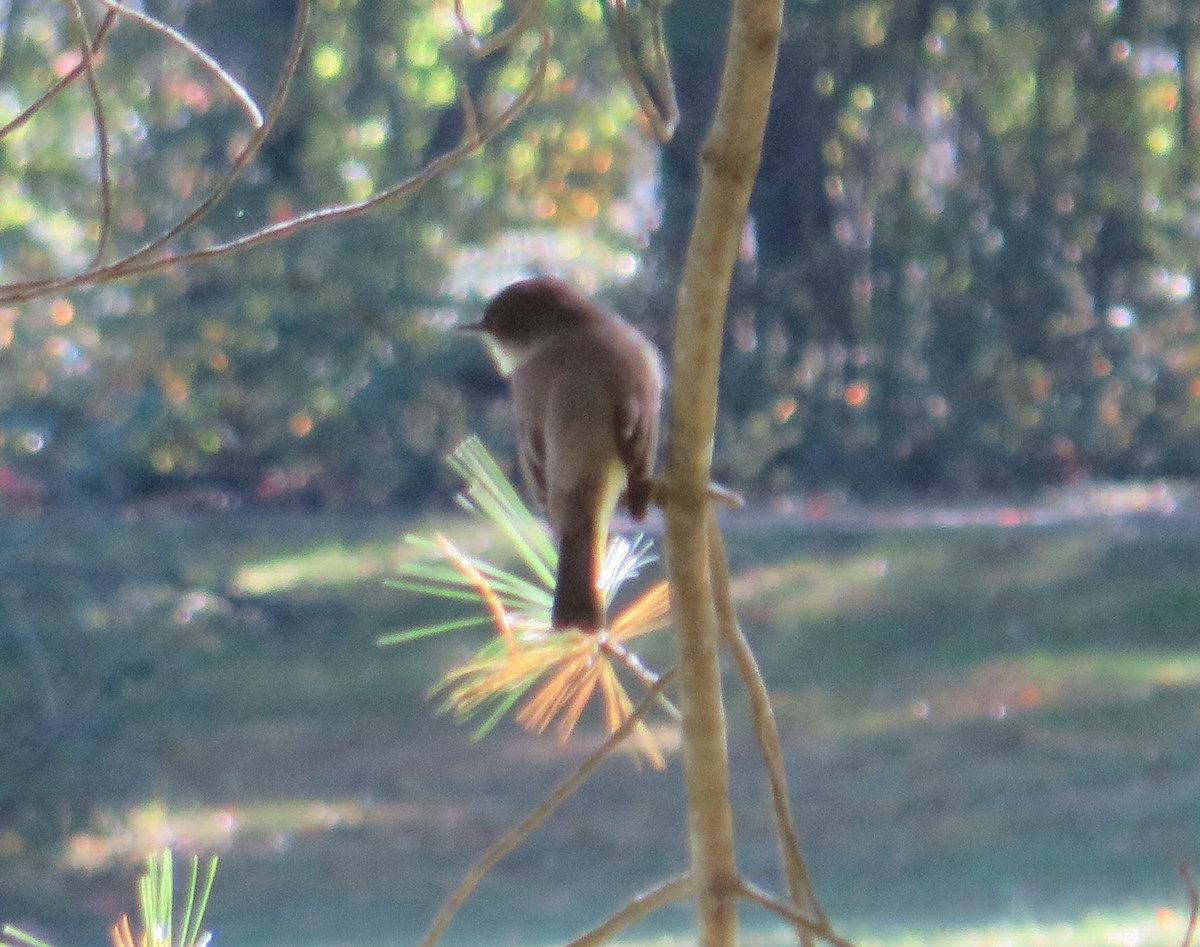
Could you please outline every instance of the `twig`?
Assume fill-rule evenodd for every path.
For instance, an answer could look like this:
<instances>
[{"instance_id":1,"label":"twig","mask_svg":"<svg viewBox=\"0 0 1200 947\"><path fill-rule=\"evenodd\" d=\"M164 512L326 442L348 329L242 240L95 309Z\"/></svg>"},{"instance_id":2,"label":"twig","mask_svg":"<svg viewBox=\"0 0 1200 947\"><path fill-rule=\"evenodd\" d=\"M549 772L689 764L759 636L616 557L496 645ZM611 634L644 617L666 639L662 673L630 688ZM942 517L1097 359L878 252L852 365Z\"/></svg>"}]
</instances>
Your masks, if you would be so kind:
<instances>
[{"instance_id":1,"label":"twig","mask_svg":"<svg viewBox=\"0 0 1200 947\"><path fill-rule=\"evenodd\" d=\"M767 686L752 650L738 622L733 604L728 561L722 535L714 515L710 511L708 534L710 566L718 624L722 639L733 655L747 692L756 737L763 757L771 792L782 866L792 901L812 913L820 923L828 925L828 919L818 900L811 877L802 855L790 805L782 747Z\"/></svg>"},{"instance_id":2,"label":"twig","mask_svg":"<svg viewBox=\"0 0 1200 947\"><path fill-rule=\"evenodd\" d=\"M735 509L742 509L746 503L745 499L739 492L716 481L710 480L707 490L709 499L720 505Z\"/></svg>"},{"instance_id":3,"label":"twig","mask_svg":"<svg viewBox=\"0 0 1200 947\"><path fill-rule=\"evenodd\" d=\"M802 914L792 905L786 904L744 879L739 879L736 894L761 906L785 919L795 927L803 929L819 939L836 947L854 947L853 943L837 934L830 928L827 921L817 921Z\"/></svg>"},{"instance_id":4,"label":"twig","mask_svg":"<svg viewBox=\"0 0 1200 947\"><path fill-rule=\"evenodd\" d=\"M432 947L439 942L457 912L492 868L518 846L560 806L576 792L595 768L624 741L637 725L672 678L674 673L668 671L654 684L621 725L591 754L575 769L556 785L543 803L531 812L519 823L494 842L468 871L456 889L446 898L421 942L422 947Z\"/></svg>"},{"instance_id":5,"label":"twig","mask_svg":"<svg viewBox=\"0 0 1200 947\"><path fill-rule=\"evenodd\" d=\"M79 0L67 0L67 5L75 25L81 36L80 45L80 55L91 105L97 149L100 202L100 218L96 249L87 269L92 270L99 266L105 254L111 231L112 211L112 192L110 163L111 151L106 117L98 83L95 75L93 46L94 40L89 31Z\"/></svg>"},{"instance_id":6,"label":"twig","mask_svg":"<svg viewBox=\"0 0 1200 947\"><path fill-rule=\"evenodd\" d=\"M476 59L482 59L499 49L511 44L516 38L528 29L540 11L543 0L529 0L523 6L515 21L508 26L484 38L475 33L466 15L464 0L455 0L455 14L463 40L470 55Z\"/></svg>"},{"instance_id":7,"label":"twig","mask_svg":"<svg viewBox=\"0 0 1200 947\"><path fill-rule=\"evenodd\" d=\"M694 887L690 873L684 873L664 881L647 890L636 895L609 918L586 933L568 942L564 947L595 947L627 927L666 905L690 896L694 893Z\"/></svg>"},{"instance_id":8,"label":"twig","mask_svg":"<svg viewBox=\"0 0 1200 947\"><path fill-rule=\"evenodd\" d=\"M147 267L135 269L135 263L160 250L169 242L205 215L225 196L271 132L285 105L292 80L298 68L306 35L311 0L298 0L292 35L285 62L264 119L222 177L206 196L166 231L126 257L107 266L72 275L25 281L0 286L0 303L19 302L78 286L95 284L135 273L166 269L174 264L177 258L169 256L158 257ZM222 69L220 79L227 84L237 85L236 80ZM168 40L179 34L162 24ZM249 97L243 88L242 95Z\"/></svg>"},{"instance_id":9,"label":"twig","mask_svg":"<svg viewBox=\"0 0 1200 947\"><path fill-rule=\"evenodd\" d=\"M479 130L476 110L469 86L465 79L461 78L458 81L458 93L460 105L463 112L464 128L463 141L475 147L479 147Z\"/></svg>"},{"instance_id":10,"label":"twig","mask_svg":"<svg viewBox=\"0 0 1200 947\"><path fill-rule=\"evenodd\" d=\"M231 76L221 64L181 32L151 15L125 5L117 0L98 0L112 11L135 21L180 47L203 67L226 88L242 108L255 128L260 129L264 123L264 117L259 107L244 86Z\"/></svg>"},{"instance_id":11,"label":"twig","mask_svg":"<svg viewBox=\"0 0 1200 947\"><path fill-rule=\"evenodd\" d=\"M626 0L605 0L603 7L605 22L619 63L637 102L647 119L657 139L664 144L670 141L679 122L679 113L674 85L664 40L662 20L662 3L657 0L650 0L653 9L650 15L650 34L648 46L635 33L635 27L631 21ZM639 58L638 51L645 52L650 61L648 66ZM646 82L647 77L652 81L653 89Z\"/></svg>"},{"instance_id":12,"label":"twig","mask_svg":"<svg viewBox=\"0 0 1200 947\"><path fill-rule=\"evenodd\" d=\"M229 167L206 196L172 226L129 256L128 261L139 260L159 250L209 212L231 189L272 131L284 109L293 79L298 69L307 32L311 0L298 0L291 39L280 75L265 114L244 146L234 158ZM250 96L228 72L221 70L216 77L226 84L235 97ZM233 90L241 88L242 96Z\"/></svg>"},{"instance_id":13,"label":"twig","mask_svg":"<svg viewBox=\"0 0 1200 947\"><path fill-rule=\"evenodd\" d=\"M720 505L733 509L740 509L744 507L746 502L744 497L736 491L714 480L710 480L706 489L706 494L709 500ZM666 509L670 502L669 491L665 482L660 478L653 481L651 489L651 497L653 502L661 508Z\"/></svg>"},{"instance_id":14,"label":"twig","mask_svg":"<svg viewBox=\"0 0 1200 947\"><path fill-rule=\"evenodd\" d=\"M51 727L58 722L61 712L59 701L56 694L48 660L25 605L19 586L14 583L6 583L3 587L3 598L10 615L11 626L27 651L31 667L40 687L39 691L44 722Z\"/></svg>"},{"instance_id":15,"label":"twig","mask_svg":"<svg viewBox=\"0 0 1200 947\"><path fill-rule=\"evenodd\" d=\"M84 71L86 61L82 60L52 85L18 115L0 128L0 139L21 127L51 100L59 94ZM105 39L116 21L116 13L110 10L102 20L91 42L90 47L93 59L99 51ZM6 42L12 39L12 35L6 35Z\"/></svg>"},{"instance_id":16,"label":"twig","mask_svg":"<svg viewBox=\"0 0 1200 947\"><path fill-rule=\"evenodd\" d=\"M1200 916L1200 894L1186 864L1181 862L1176 868L1185 885L1189 903L1189 917L1181 947L1191 947L1196 933L1198 920Z\"/></svg>"},{"instance_id":17,"label":"twig","mask_svg":"<svg viewBox=\"0 0 1200 947\"><path fill-rule=\"evenodd\" d=\"M485 145L507 127L530 103L545 75L552 35L547 28L539 30L540 40L539 54L529 81L512 103L481 131L477 143L465 142L430 162L409 178L360 201L323 207L261 228L228 241L198 250L146 259L141 258L178 233L209 209L232 184L233 176L227 176L205 202L165 235L130 256L109 266L70 276L10 284L0 288L0 304L23 301L66 289L134 275L143 275L187 263L200 262L283 238L320 224L358 216L384 203L408 196ZM277 111L270 109L263 130L270 129ZM301 0L302 10L307 11L309 0Z\"/></svg>"},{"instance_id":18,"label":"twig","mask_svg":"<svg viewBox=\"0 0 1200 947\"><path fill-rule=\"evenodd\" d=\"M683 695L683 753L691 867L696 884L697 943L702 947L734 947L737 941L736 904L731 892L738 877L731 797L726 721L718 653L718 638L708 568L708 553L703 521L709 510L705 494L708 470L691 466L707 453L678 448L672 457L672 439L668 440L667 474L671 500L666 509L666 548ZM672 412L672 436L679 424L680 411ZM686 321L677 322L677 358L680 350L678 340Z\"/></svg>"},{"instance_id":19,"label":"twig","mask_svg":"<svg viewBox=\"0 0 1200 947\"><path fill-rule=\"evenodd\" d=\"M638 655L609 638L599 642L600 650L622 666L647 687L653 687L663 676L647 668ZM665 710L674 721L679 722L682 718L680 711L671 700L661 693L658 699L659 706Z\"/></svg>"}]
</instances>

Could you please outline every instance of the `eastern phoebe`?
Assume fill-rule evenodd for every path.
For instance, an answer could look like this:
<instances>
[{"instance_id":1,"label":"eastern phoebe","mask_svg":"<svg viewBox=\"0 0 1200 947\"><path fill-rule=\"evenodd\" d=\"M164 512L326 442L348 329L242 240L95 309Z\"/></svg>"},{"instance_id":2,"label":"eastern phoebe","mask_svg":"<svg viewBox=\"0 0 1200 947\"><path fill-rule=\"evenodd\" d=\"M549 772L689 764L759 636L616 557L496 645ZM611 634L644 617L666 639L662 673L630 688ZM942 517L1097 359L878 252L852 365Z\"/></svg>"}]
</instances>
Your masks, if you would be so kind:
<instances>
[{"instance_id":1,"label":"eastern phoebe","mask_svg":"<svg viewBox=\"0 0 1200 947\"><path fill-rule=\"evenodd\" d=\"M500 373L509 379L517 414L519 459L524 478L546 515L558 543L559 558L551 617L553 629L577 628L590 634L605 626L605 611L598 583L610 520L620 499L635 519L643 519L650 501L663 383L661 361L653 345L633 326L617 314L598 306L560 279L534 278L509 285L486 306L482 322L460 328L481 332Z\"/></svg>"}]
</instances>

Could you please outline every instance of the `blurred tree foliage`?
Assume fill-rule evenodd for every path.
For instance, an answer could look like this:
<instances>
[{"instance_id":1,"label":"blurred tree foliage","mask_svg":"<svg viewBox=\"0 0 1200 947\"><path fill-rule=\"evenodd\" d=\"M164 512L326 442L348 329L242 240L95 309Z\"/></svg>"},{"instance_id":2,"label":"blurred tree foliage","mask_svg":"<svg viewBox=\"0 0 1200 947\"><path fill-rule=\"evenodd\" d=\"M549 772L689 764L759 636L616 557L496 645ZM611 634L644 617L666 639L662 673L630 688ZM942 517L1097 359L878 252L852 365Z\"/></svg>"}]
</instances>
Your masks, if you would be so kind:
<instances>
[{"instance_id":1,"label":"blurred tree foliage","mask_svg":"<svg viewBox=\"0 0 1200 947\"><path fill-rule=\"evenodd\" d=\"M729 319L718 465L731 481L769 491L842 485L858 491L1032 487L1090 476L1195 475L1200 469L1200 356L1195 287L1200 268L1200 6L1190 0L792 0L763 165ZM448 336L444 326L510 278L536 270L564 272L592 290L618 283L610 298L664 338L695 197L695 162L715 92L728 6L718 0L675 0L666 16L683 122L674 141L659 151L642 132L604 36L599 0L550 6L555 42L549 78L532 111L490 149L395 208L162 278L117 284L0 310L0 462L60 489L119 496L197 479L268 499L371 502L424 499L440 489L438 458L469 428L503 443L502 391L477 349ZM321 203L363 196L458 142L463 125L448 44L455 27L447 0L323 0L286 115L249 175L183 244L197 246ZM222 171L246 126L230 97L179 52L131 22L117 25L98 68L113 139L118 250L157 234ZM0 280L29 278L87 264L97 234L96 147L84 85L79 83L0 144ZM291 4L258 0L159 0L147 9L185 30L260 96L268 95L291 29ZM26 0L5 6L0 61L0 120L13 116L77 59L62 3ZM500 104L522 84L526 61L491 58L465 68L463 80ZM512 21L514 0L467 3L478 29Z\"/></svg>"},{"instance_id":2,"label":"blurred tree foliage","mask_svg":"<svg viewBox=\"0 0 1200 947\"><path fill-rule=\"evenodd\" d=\"M632 121L635 111L603 42L600 6L592 0L555 13L558 40L536 111L480 159L469 161L396 208L156 279L127 282L0 310L0 460L62 489L120 496L200 481L239 495L291 501L371 501L430 496L442 475L441 457L472 428L486 424L487 401L500 395L481 350L446 333L456 311L528 267L633 269L633 251L646 229L626 198L633 171L652 172L652 150ZM459 144L463 124L449 42L457 33L450 3L325 0L313 18L311 38L285 114L251 170L213 214L184 236L179 249L206 245L319 205L363 198ZM98 71L112 137L116 251L129 251L171 225L217 179L250 130L232 98L179 50L134 23L120 22L108 41ZM82 80L0 144L0 280L29 279L87 265L98 232L97 147ZM223 64L261 101L269 96L291 34L294 5L273 0L155 3L150 12L175 25ZM78 60L63 3L10 4L0 71L0 118L8 120ZM528 61L519 54L466 66L465 78L497 109L525 83ZM483 0L465 5L480 30L512 19L516 8ZM483 275L481 258L498 261Z\"/></svg>"},{"instance_id":3,"label":"blurred tree foliage","mask_svg":"<svg viewBox=\"0 0 1200 947\"><path fill-rule=\"evenodd\" d=\"M970 490L1036 486L1092 476L1195 475L1200 468L1200 357L1195 286L1200 269L1200 8L1189 0L963 0L941 3L928 0L797 0L788 6L787 34L742 268L727 329L722 456L727 476L773 489L841 484L866 493L901 488ZM686 238L694 189L694 161L717 78L713 49L723 36L722 3L699 1L671 7L668 25L685 123L663 158L664 225L654 237L649 295L662 298Z\"/></svg>"}]
</instances>

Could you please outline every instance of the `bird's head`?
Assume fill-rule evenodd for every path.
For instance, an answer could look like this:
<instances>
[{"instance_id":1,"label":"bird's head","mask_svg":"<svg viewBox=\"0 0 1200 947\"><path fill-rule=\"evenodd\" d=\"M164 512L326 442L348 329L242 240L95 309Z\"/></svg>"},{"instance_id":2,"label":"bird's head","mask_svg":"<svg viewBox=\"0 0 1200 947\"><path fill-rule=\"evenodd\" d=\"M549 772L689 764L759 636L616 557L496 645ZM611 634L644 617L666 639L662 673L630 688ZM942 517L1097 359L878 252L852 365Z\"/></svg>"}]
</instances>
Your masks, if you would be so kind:
<instances>
[{"instance_id":1,"label":"bird's head","mask_svg":"<svg viewBox=\"0 0 1200 947\"><path fill-rule=\"evenodd\" d=\"M564 281L547 277L538 277L517 282L505 288L487 304L481 322L457 326L460 330L478 333L482 335L501 374L507 376L536 353L541 346L555 338L561 333L583 325L592 317L594 305Z\"/></svg>"}]
</instances>

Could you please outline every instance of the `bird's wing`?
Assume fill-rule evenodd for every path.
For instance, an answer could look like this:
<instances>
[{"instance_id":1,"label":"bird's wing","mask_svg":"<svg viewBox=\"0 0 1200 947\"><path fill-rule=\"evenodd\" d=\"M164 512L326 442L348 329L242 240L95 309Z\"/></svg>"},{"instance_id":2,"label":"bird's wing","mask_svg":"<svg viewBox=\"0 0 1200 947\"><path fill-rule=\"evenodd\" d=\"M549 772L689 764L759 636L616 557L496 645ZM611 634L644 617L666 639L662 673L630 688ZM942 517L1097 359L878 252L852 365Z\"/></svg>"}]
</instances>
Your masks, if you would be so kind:
<instances>
[{"instance_id":1,"label":"bird's wing","mask_svg":"<svg viewBox=\"0 0 1200 947\"><path fill-rule=\"evenodd\" d=\"M540 425L520 424L518 432L518 456L523 476L537 503L542 509L546 509L548 502L548 490L545 469L546 450L544 432Z\"/></svg>"},{"instance_id":2,"label":"bird's wing","mask_svg":"<svg viewBox=\"0 0 1200 947\"><path fill-rule=\"evenodd\" d=\"M658 392L647 389L640 389L618 402L614 419L618 455L627 472L628 482L626 501L631 515L638 520L644 516L649 503L651 481L657 448L659 420Z\"/></svg>"}]
</instances>

